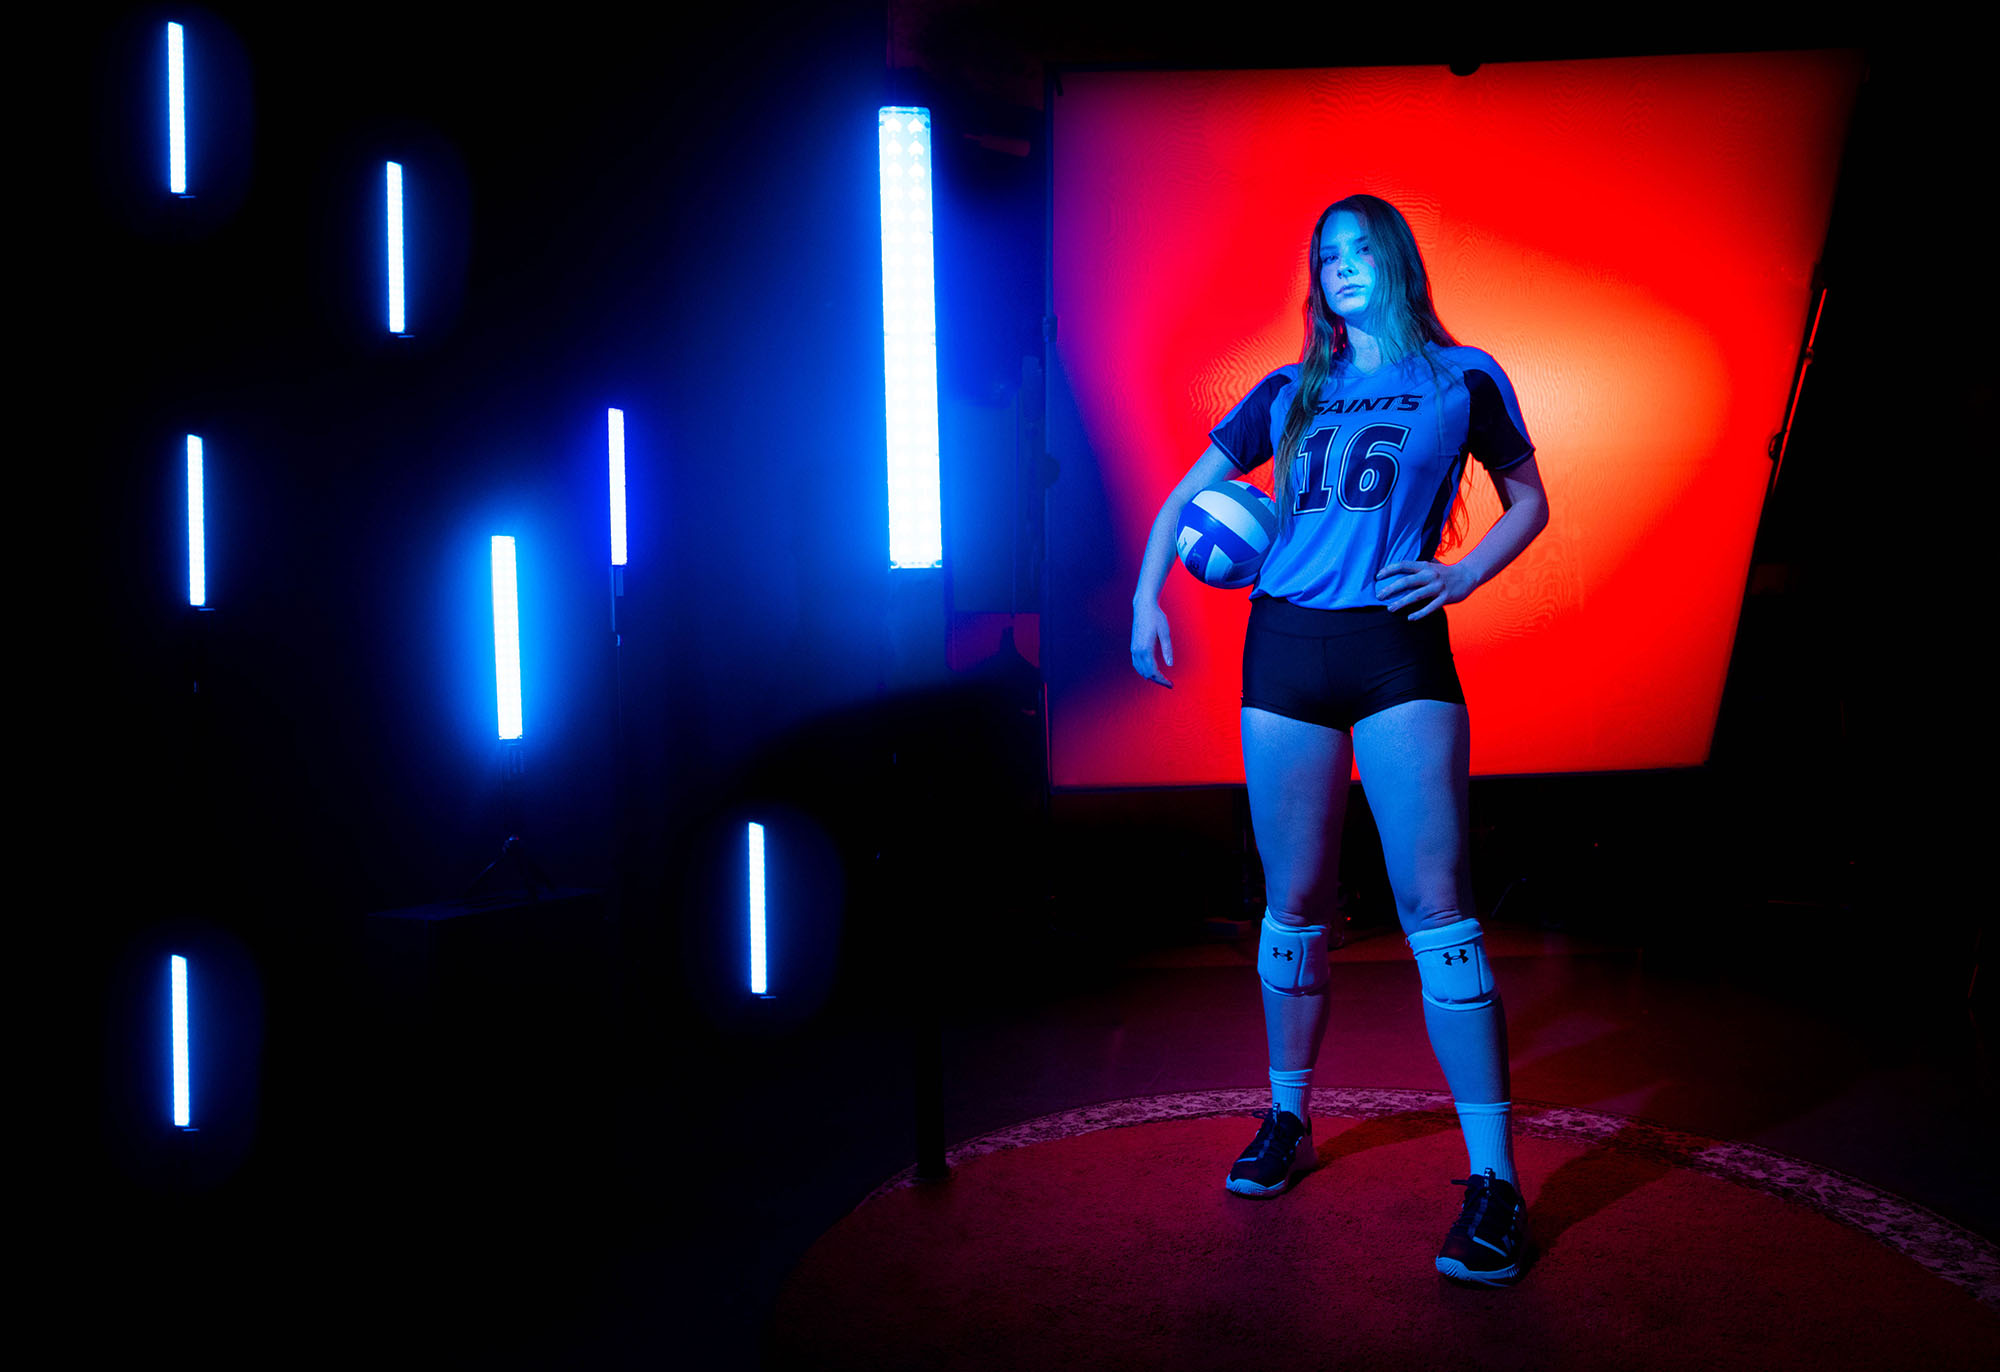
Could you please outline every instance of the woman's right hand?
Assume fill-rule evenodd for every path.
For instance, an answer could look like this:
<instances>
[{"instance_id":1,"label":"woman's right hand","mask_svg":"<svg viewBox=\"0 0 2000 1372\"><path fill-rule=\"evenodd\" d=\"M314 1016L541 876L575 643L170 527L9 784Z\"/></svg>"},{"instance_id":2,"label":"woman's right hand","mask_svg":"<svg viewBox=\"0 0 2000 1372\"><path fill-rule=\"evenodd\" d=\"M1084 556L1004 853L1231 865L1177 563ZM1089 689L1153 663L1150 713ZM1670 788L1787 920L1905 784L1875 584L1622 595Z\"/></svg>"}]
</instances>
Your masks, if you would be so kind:
<instances>
[{"instance_id":1,"label":"woman's right hand","mask_svg":"<svg viewBox=\"0 0 2000 1372\"><path fill-rule=\"evenodd\" d=\"M1171 639L1167 618L1156 602L1135 605L1131 644L1132 659L1135 670L1143 677L1171 689L1173 684L1163 676L1155 660L1154 649L1156 640L1166 666L1173 666Z\"/></svg>"}]
</instances>

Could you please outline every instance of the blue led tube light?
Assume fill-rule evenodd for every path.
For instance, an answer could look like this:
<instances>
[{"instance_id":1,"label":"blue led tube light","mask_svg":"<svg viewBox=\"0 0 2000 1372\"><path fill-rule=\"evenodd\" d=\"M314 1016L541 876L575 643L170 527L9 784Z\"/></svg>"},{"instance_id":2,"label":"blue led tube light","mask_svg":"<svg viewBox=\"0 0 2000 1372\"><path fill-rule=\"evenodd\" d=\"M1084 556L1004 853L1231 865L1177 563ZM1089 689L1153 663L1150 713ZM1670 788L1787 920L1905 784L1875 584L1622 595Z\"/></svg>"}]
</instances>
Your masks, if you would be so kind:
<instances>
[{"instance_id":1,"label":"blue led tube light","mask_svg":"<svg viewBox=\"0 0 2000 1372\"><path fill-rule=\"evenodd\" d=\"M205 532L203 456L203 440L194 434L186 437L187 534L188 540L189 603L197 608L206 604Z\"/></svg>"},{"instance_id":2,"label":"blue led tube light","mask_svg":"<svg viewBox=\"0 0 2000 1372\"><path fill-rule=\"evenodd\" d=\"M184 57L184 30L181 24L171 21L167 25L167 70L169 145L169 190L176 195L187 195Z\"/></svg>"},{"instance_id":3,"label":"blue led tube light","mask_svg":"<svg viewBox=\"0 0 2000 1372\"><path fill-rule=\"evenodd\" d=\"M762 824L751 822L748 827L749 869L750 990L754 996L768 995L765 863L765 830Z\"/></svg>"},{"instance_id":4,"label":"blue led tube light","mask_svg":"<svg viewBox=\"0 0 2000 1372\"><path fill-rule=\"evenodd\" d=\"M523 715L521 693L515 539L510 536L493 536L491 542L492 593L498 724L498 735L503 740L520 739L523 733Z\"/></svg>"},{"instance_id":5,"label":"blue led tube light","mask_svg":"<svg viewBox=\"0 0 2000 1372\"><path fill-rule=\"evenodd\" d=\"M626 566L628 552L626 518L626 476L624 411L612 407L608 412L609 485L611 541L611 561L614 566Z\"/></svg>"},{"instance_id":6,"label":"blue led tube light","mask_svg":"<svg viewBox=\"0 0 2000 1372\"><path fill-rule=\"evenodd\" d=\"M891 568L941 566L941 535L935 303L933 256L931 125L928 109L882 106L878 115L887 436L889 549Z\"/></svg>"},{"instance_id":7,"label":"blue led tube light","mask_svg":"<svg viewBox=\"0 0 2000 1372\"><path fill-rule=\"evenodd\" d=\"M191 1128L191 1109L189 1080L188 994L186 957L173 954L170 958L171 1007L170 1012L173 1123L177 1128Z\"/></svg>"},{"instance_id":8,"label":"blue led tube light","mask_svg":"<svg viewBox=\"0 0 2000 1372\"><path fill-rule=\"evenodd\" d=\"M388 275L388 327L392 334L400 335L406 333L404 262L403 168L400 163L388 162L386 183Z\"/></svg>"}]
</instances>

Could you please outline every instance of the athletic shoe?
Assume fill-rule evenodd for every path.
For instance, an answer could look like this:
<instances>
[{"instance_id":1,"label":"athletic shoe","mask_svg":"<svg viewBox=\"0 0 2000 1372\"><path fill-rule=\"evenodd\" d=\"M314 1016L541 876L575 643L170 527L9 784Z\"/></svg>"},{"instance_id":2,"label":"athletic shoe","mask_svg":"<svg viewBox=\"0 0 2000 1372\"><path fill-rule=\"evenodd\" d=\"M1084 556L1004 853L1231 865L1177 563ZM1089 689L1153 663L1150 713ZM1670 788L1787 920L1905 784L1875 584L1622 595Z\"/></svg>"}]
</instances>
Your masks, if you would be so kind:
<instances>
[{"instance_id":1,"label":"athletic shoe","mask_svg":"<svg viewBox=\"0 0 2000 1372\"><path fill-rule=\"evenodd\" d=\"M1273 1105L1259 1116L1262 1122L1256 1136L1228 1174L1226 1188L1236 1194L1255 1197L1275 1196L1288 1189L1298 1177L1316 1166L1310 1123Z\"/></svg>"},{"instance_id":2,"label":"athletic shoe","mask_svg":"<svg viewBox=\"0 0 2000 1372\"><path fill-rule=\"evenodd\" d=\"M1499 1178L1490 1167L1483 1176L1452 1182L1468 1188L1459 1217L1450 1230L1435 1264L1440 1273L1457 1280L1492 1285L1509 1283L1520 1275L1519 1250L1525 1245L1524 1203L1515 1185Z\"/></svg>"}]
</instances>

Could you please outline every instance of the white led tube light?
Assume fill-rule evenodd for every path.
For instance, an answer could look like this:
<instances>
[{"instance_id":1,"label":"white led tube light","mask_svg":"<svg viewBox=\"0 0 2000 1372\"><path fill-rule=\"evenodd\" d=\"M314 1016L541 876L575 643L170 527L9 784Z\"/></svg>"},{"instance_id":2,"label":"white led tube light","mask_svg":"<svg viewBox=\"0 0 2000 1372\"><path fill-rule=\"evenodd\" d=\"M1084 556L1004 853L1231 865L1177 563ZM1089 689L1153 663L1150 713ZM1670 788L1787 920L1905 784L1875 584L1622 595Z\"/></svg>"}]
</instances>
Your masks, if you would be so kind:
<instances>
[{"instance_id":1,"label":"white led tube light","mask_svg":"<svg viewBox=\"0 0 2000 1372\"><path fill-rule=\"evenodd\" d=\"M608 412L609 490L611 537L611 561L613 566L624 566L627 562L625 430L623 411L612 407Z\"/></svg>"},{"instance_id":2,"label":"white led tube light","mask_svg":"<svg viewBox=\"0 0 2000 1372\"><path fill-rule=\"evenodd\" d=\"M189 1082L189 1055L187 959L180 955L171 955L170 960L171 1007L170 1013L172 1066L173 1122L176 1127L185 1129L191 1127L191 1108Z\"/></svg>"},{"instance_id":3,"label":"white led tube light","mask_svg":"<svg viewBox=\"0 0 2000 1372\"><path fill-rule=\"evenodd\" d=\"M186 437L186 465L189 604L200 608L206 603L204 457L203 440L194 434Z\"/></svg>"},{"instance_id":4,"label":"white led tube light","mask_svg":"<svg viewBox=\"0 0 2000 1372\"><path fill-rule=\"evenodd\" d=\"M386 183L388 274L388 327L392 334L403 335L406 331L404 260L403 168L398 162L388 162Z\"/></svg>"},{"instance_id":5,"label":"white led tube light","mask_svg":"<svg viewBox=\"0 0 2000 1372\"><path fill-rule=\"evenodd\" d=\"M498 735L503 740L519 739L523 735L515 539L510 536L494 536L491 540L492 593L498 725Z\"/></svg>"},{"instance_id":6,"label":"white led tube light","mask_svg":"<svg viewBox=\"0 0 2000 1372\"><path fill-rule=\"evenodd\" d=\"M933 253L931 123L928 109L882 106L878 115L888 473L888 515L891 568L941 566L941 535L935 303Z\"/></svg>"},{"instance_id":7,"label":"white led tube light","mask_svg":"<svg viewBox=\"0 0 2000 1372\"><path fill-rule=\"evenodd\" d=\"M768 994L765 862L765 830L762 824L751 822L748 827L749 849L750 989L753 995L762 996Z\"/></svg>"},{"instance_id":8,"label":"white led tube light","mask_svg":"<svg viewBox=\"0 0 2000 1372\"><path fill-rule=\"evenodd\" d=\"M169 190L176 195L185 195L187 191L184 59L184 30L181 24L171 21L167 25L167 64L169 147Z\"/></svg>"}]
</instances>

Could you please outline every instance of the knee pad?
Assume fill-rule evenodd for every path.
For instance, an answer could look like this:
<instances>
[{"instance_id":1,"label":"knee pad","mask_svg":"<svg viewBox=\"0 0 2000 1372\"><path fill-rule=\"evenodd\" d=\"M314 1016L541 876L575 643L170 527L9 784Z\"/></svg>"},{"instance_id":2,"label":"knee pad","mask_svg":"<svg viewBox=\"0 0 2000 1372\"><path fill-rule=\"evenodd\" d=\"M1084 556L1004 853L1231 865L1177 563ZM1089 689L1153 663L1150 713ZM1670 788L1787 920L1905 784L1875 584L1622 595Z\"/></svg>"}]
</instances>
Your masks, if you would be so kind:
<instances>
[{"instance_id":1,"label":"knee pad","mask_svg":"<svg viewBox=\"0 0 2000 1372\"><path fill-rule=\"evenodd\" d=\"M1475 919L1467 918L1439 927L1421 930L1405 938L1418 964L1423 995L1430 1004L1449 1010L1471 1010L1485 1007L1492 1002L1495 985L1483 946L1482 928Z\"/></svg>"},{"instance_id":2,"label":"knee pad","mask_svg":"<svg viewBox=\"0 0 2000 1372\"><path fill-rule=\"evenodd\" d=\"M1289 926L1276 921L1268 908L1262 924L1258 963L1259 974L1265 985L1284 995L1307 995L1323 990L1328 981L1327 925Z\"/></svg>"}]
</instances>

